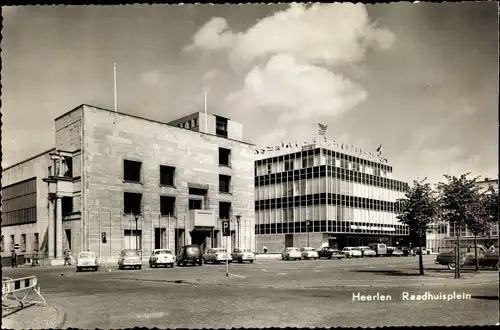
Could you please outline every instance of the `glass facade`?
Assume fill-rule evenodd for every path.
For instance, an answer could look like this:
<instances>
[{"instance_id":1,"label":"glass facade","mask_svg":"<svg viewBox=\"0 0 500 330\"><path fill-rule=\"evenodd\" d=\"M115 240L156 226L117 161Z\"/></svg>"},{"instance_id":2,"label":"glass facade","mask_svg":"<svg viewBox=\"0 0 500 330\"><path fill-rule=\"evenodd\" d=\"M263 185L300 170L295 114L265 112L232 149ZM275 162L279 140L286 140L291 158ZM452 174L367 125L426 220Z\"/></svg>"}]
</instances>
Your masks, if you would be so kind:
<instances>
[{"instance_id":1,"label":"glass facade","mask_svg":"<svg viewBox=\"0 0 500 330\"><path fill-rule=\"evenodd\" d=\"M395 211L395 201L403 196L406 183L390 179L392 167L382 164L319 147L314 149L256 160L255 173L255 190L256 234L286 234L312 232L345 233L390 235L409 235L408 228L397 221Z\"/></svg>"}]
</instances>

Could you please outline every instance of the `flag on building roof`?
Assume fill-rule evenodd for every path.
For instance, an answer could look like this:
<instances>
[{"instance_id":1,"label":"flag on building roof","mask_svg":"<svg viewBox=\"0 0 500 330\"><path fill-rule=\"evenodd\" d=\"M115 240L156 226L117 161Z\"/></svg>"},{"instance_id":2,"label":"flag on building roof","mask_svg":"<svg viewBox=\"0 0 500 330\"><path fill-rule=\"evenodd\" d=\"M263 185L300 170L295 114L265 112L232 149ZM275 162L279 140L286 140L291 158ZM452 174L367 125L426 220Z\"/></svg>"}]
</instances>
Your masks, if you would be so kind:
<instances>
[{"instance_id":1,"label":"flag on building roof","mask_svg":"<svg viewBox=\"0 0 500 330\"><path fill-rule=\"evenodd\" d=\"M377 149L376 151L379 153L380 153L382 148L382 143Z\"/></svg>"},{"instance_id":2,"label":"flag on building roof","mask_svg":"<svg viewBox=\"0 0 500 330\"><path fill-rule=\"evenodd\" d=\"M326 133L326 132L328 125L324 125L320 123L318 123L318 135L324 136Z\"/></svg>"}]
</instances>

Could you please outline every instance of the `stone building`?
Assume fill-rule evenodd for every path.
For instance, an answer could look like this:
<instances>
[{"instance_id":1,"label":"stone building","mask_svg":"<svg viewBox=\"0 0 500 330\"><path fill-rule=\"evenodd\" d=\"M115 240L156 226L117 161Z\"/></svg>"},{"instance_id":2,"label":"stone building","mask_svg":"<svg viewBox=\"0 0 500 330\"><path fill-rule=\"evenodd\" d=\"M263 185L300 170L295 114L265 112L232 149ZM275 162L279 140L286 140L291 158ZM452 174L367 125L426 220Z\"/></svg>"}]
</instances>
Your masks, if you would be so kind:
<instances>
[{"instance_id":1,"label":"stone building","mask_svg":"<svg viewBox=\"0 0 500 330\"><path fill-rule=\"evenodd\" d=\"M9 220L2 224L2 257L9 253L13 241L26 239L26 253L31 253L36 243L53 263L61 263L64 249L69 248L74 254L87 249L94 251L104 260L116 259L122 249L137 248L148 256L154 248L169 248L175 252L184 244L199 244L204 249L211 247L235 247L250 248L254 246L254 146L243 141L243 129L241 124L216 115L196 113L169 123L160 122L86 105L82 105L55 119L55 148L34 158L4 169L2 181L3 192L12 202L4 199L3 210ZM221 219L231 219L231 237L224 240L219 229ZM23 197L28 193L36 195L36 199ZM26 212L35 208L36 212L17 214L18 210ZM24 184L23 188L14 188Z\"/></svg>"}]
</instances>

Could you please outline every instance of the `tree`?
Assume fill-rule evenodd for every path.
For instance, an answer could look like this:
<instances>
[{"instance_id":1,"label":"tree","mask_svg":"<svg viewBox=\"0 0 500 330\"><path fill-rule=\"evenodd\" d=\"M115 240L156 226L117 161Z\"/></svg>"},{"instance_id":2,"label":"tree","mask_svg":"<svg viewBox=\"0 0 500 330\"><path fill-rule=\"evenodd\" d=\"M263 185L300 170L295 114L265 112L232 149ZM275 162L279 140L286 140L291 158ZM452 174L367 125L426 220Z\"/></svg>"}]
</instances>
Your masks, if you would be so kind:
<instances>
[{"instance_id":1,"label":"tree","mask_svg":"<svg viewBox=\"0 0 500 330\"><path fill-rule=\"evenodd\" d=\"M476 190L475 194L477 195L474 203L469 208L470 213L466 216L465 223L466 227L474 236L474 240L475 262L476 271L479 271L479 261L477 247L477 236L485 233L489 228L488 199L487 195Z\"/></svg>"},{"instance_id":2,"label":"tree","mask_svg":"<svg viewBox=\"0 0 500 330\"><path fill-rule=\"evenodd\" d=\"M439 197L439 206L442 219L453 225L456 233L456 251L455 255L456 261L455 274L455 278L460 278L460 235L462 227L464 227L467 219L476 211L474 210L477 205L477 197L480 189L476 184L477 178L469 179L468 176L470 173L463 174L458 178L454 176L444 175L447 180L446 184L442 182L438 183Z\"/></svg>"},{"instance_id":3,"label":"tree","mask_svg":"<svg viewBox=\"0 0 500 330\"><path fill-rule=\"evenodd\" d=\"M424 183L425 179L421 181L414 180L413 187L405 187L405 198L399 199L398 198L396 212L398 221L408 226L411 231L418 233L419 247L422 248L423 234L425 233L427 226L437 214L437 199L434 192L429 183ZM424 275L423 261L423 257L422 253L419 253L419 265L420 275Z\"/></svg>"},{"instance_id":4,"label":"tree","mask_svg":"<svg viewBox=\"0 0 500 330\"><path fill-rule=\"evenodd\" d=\"M485 195L486 200L485 202L486 206L486 210L488 214L488 235L490 239L491 227L494 223L498 225L499 218L498 220L499 210L499 197L498 190L491 186L486 190Z\"/></svg>"}]
</instances>

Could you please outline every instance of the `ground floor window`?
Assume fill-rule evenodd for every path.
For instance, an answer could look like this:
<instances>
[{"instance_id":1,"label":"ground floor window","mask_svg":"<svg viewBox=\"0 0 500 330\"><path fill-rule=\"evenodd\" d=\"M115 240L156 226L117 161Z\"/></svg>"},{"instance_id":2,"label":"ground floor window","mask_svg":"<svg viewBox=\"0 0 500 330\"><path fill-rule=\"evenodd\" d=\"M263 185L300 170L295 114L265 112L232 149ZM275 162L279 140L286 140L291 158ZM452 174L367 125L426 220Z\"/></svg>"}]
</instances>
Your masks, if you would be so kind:
<instances>
[{"instance_id":1,"label":"ground floor window","mask_svg":"<svg viewBox=\"0 0 500 330\"><path fill-rule=\"evenodd\" d=\"M20 247L22 252L26 252L26 234L21 234L21 242Z\"/></svg>"},{"instance_id":2,"label":"ground floor window","mask_svg":"<svg viewBox=\"0 0 500 330\"><path fill-rule=\"evenodd\" d=\"M124 230L124 249L142 250L142 230Z\"/></svg>"}]
</instances>

